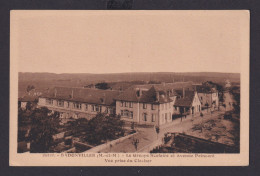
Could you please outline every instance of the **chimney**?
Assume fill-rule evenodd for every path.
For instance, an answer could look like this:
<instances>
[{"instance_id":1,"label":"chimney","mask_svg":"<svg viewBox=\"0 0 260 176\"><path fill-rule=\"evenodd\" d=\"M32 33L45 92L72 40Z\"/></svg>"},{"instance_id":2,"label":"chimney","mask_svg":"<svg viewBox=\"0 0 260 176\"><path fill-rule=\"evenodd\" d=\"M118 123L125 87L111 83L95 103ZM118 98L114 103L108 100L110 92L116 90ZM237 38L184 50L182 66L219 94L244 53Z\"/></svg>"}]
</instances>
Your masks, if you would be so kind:
<instances>
[{"instance_id":1,"label":"chimney","mask_svg":"<svg viewBox=\"0 0 260 176\"><path fill-rule=\"evenodd\" d=\"M156 101L159 101L159 92L156 92Z\"/></svg>"},{"instance_id":2,"label":"chimney","mask_svg":"<svg viewBox=\"0 0 260 176\"><path fill-rule=\"evenodd\" d=\"M142 93L139 87L137 90L136 88L137 92L136 90L137 97L141 97Z\"/></svg>"},{"instance_id":3,"label":"chimney","mask_svg":"<svg viewBox=\"0 0 260 176\"><path fill-rule=\"evenodd\" d=\"M55 91L54 93L55 99L57 94L57 89L55 87Z\"/></svg>"},{"instance_id":4,"label":"chimney","mask_svg":"<svg viewBox=\"0 0 260 176\"><path fill-rule=\"evenodd\" d=\"M73 100L73 93L74 93L72 88L71 97Z\"/></svg>"},{"instance_id":5,"label":"chimney","mask_svg":"<svg viewBox=\"0 0 260 176\"><path fill-rule=\"evenodd\" d=\"M183 88L183 98L185 98L185 88Z\"/></svg>"}]
</instances>

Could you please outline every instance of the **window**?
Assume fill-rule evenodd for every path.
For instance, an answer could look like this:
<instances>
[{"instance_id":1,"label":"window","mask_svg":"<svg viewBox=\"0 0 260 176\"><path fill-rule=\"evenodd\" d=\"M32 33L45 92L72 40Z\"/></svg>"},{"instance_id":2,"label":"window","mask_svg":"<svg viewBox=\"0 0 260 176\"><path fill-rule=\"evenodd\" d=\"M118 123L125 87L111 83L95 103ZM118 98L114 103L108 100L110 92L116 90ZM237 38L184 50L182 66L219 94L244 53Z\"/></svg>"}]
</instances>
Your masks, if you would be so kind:
<instances>
[{"instance_id":1,"label":"window","mask_svg":"<svg viewBox=\"0 0 260 176\"><path fill-rule=\"evenodd\" d=\"M124 111L122 109L121 111L121 116L125 115L124 114Z\"/></svg>"},{"instance_id":2,"label":"window","mask_svg":"<svg viewBox=\"0 0 260 176\"><path fill-rule=\"evenodd\" d=\"M95 108L96 113L97 112L101 112L101 107L96 105Z\"/></svg>"},{"instance_id":3,"label":"window","mask_svg":"<svg viewBox=\"0 0 260 176\"><path fill-rule=\"evenodd\" d=\"M169 113L169 118L167 119L171 120L172 116L171 118L171 113Z\"/></svg>"},{"instance_id":4,"label":"window","mask_svg":"<svg viewBox=\"0 0 260 176\"><path fill-rule=\"evenodd\" d=\"M49 99L46 99L46 104L49 105L53 105L53 100Z\"/></svg>"},{"instance_id":5,"label":"window","mask_svg":"<svg viewBox=\"0 0 260 176\"><path fill-rule=\"evenodd\" d=\"M58 103L57 103L59 107L64 107L64 101L58 101Z\"/></svg>"},{"instance_id":6,"label":"window","mask_svg":"<svg viewBox=\"0 0 260 176\"><path fill-rule=\"evenodd\" d=\"M145 112L143 115L143 120L146 121L147 121L147 114Z\"/></svg>"},{"instance_id":7,"label":"window","mask_svg":"<svg viewBox=\"0 0 260 176\"><path fill-rule=\"evenodd\" d=\"M67 108L69 108L70 103L68 101L67 104Z\"/></svg>"},{"instance_id":8,"label":"window","mask_svg":"<svg viewBox=\"0 0 260 176\"><path fill-rule=\"evenodd\" d=\"M165 113L165 120L167 120L167 113Z\"/></svg>"},{"instance_id":9,"label":"window","mask_svg":"<svg viewBox=\"0 0 260 176\"><path fill-rule=\"evenodd\" d=\"M124 102L125 107L127 107L127 102Z\"/></svg>"},{"instance_id":10,"label":"window","mask_svg":"<svg viewBox=\"0 0 260 176\"><path fill-rule=\"evenodd\" d=\"M88 111L88 104L85 104L85 111Z\"/></svg>"},{"instance_id":11,"label":"window","mask_svg":"<svg viewBox=\"0 0 260 176\"><path fill-rule=\"evenodd\" d=\"M124 110L123 116L128 117L129 115L129 111L128 110Z\"/></svg>"},{"instance_id":12,"label":"window","mask_svg":"<svg viewBox=\"0 0 260 176\"><path fill-rule=\"evenodd\" d=\"M133 112L131 111L129 111L129 118L133 119Z\"/></svg>"},{"instance_id":13,"label":"window","mask_svg":"<svg viewBox=\"0 0 260 176\"><path fill-rule=\"evenodd\" d=\"M133 108L133 102L129 102L129 107L132 108Z\"/></svg>"},{"instance_id":14,"label":"window","mask_svg":"<svg viewBox=\"0 0 260 176\"><path fill-rule=\"evenodd\" d=\"M74 109L81 109L81 104L79 103L74 103Z\"/></svg>"},{"instance_id":15,"label":"window","mask_svg":"<svg viewBox=\"0 0 260 176\"><path fill-rule=\"evenodd\" d=\"M168 103L166 103L165 105L166 109L165 107L166 111L168 107Z\"/></svg>"},{"instance_id":16,"label":"window","mask_svg":"<svg viewBox=\"0 0 260 176\"><path fill-rule=\"evenodd\" d=\"M156 118L156 114L152 114L152 118L151 121L154 122L155 122Z\"/></svg>"},{"instance_id":17,"label":"window","mask_svg":"<svg viewBox=\"0 0 260 176\"><path fill-rule=\"evenodd\" d=\"M143 103L143 109L146 109L147 108L147 104Z\"/></svg>"},{"instance_id":18,"label":"window","mask_svg":"<svg viewBox=\"0 0 260 176\"><path fill-rule=\"evenodd\" d=\"M155 105L153 103L151 106L152 111L153 110L155 110Z\"/></svg>"},{"instance_id":19,"label":"window","mask_svg":"<svg viewBox=\"0 0 260 176\"><path fill-rule=\"evenodd\" d=\"M95 106L93 104L92 106L92 110L94 113L95 109Z\"/></svg>"},{"instance_id":20,"label":"window","mask_svg":"<svg viewBox=\"0 0 260 176\"><path fill-rule=\"evenodd\" d=\"M124 102L122 100L121 103L121 107L123 107Z\"/></svg>"}]
</instances>

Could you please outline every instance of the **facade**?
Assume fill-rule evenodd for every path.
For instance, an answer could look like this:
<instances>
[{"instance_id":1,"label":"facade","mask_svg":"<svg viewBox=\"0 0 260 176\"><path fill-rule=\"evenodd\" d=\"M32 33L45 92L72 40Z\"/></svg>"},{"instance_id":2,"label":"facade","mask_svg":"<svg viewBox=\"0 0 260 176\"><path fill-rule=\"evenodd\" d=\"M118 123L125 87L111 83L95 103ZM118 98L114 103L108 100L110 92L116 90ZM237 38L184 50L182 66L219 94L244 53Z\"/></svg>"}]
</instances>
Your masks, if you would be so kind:
<instances>
[{"instance_id":1,"label":"facade","mask_svg":"<svg viewBox=\"0 0 260 176\"><path fill-rule=\"evenodd\" d=\"M219 107L219 97L218 92L215 86L206 82L206 83L200 86L196 86L195 88L197 92L201 102L202 108L212 108L214 109Z\"/></svg>"},{"instance_id":2,"label":"facade","mask_svg":"<svg viewBox=\"0 0 260 176\"><path fill-rule=\"evenodd\" d=\"M116 98L116 114L121 115L122 120L133 122L140 124L144 124L153 125L159 126L167 123L172 122L173 103L174 99L173 98L172 93L168 93L164 91L158 91L152 86L150 89L134 87L130 88L124 92Z\"/></svg>"},{"instance_id":3,"label":"facade","mask_svg":"<svg viewBox=\"0 0 260 176\"><path fill-rule=\"evenodd\" d=\"M28 103L30 104L30 108L34 108L37 104L37 101L38 97L34 96L26 95L18 99L18 108L22 108L20 109L26 110L28 107Z\"/></svg>"},{"instance_id":4,"label":"facade","mask_svg":"<svg viewBox=\"0 0 260 176\"><path fill-rule=\"evenodd\" d=\"M182 90L184 91L176 91L178 95L174 105L175 113L173 114L186 114L184 115L191 114L197 114L201 112L201 108L202 108L201 102L197 92L195 91L188 91Z\"/></svg>"},{"instance_id":5,"label":"facade","mask_svg":"<svg viewBox=\"0 0 260 176\"><path fill-rule=\"evenodd\" d=\"M57 87L47 92L49 93L39 96L38 107L46 107L50 110L60 112L60 118L85 118L89 119L93 117L99 113L104 113L111 114L115 112L115 103L114 98L118 96L120 92L119 91L105 90L94 89L84 88L73 88L61 87Z\"/></svg>"},{"instance_id":6,"label":"facade","mask_svg":"<svg viewBox=\"0 0 260 176\"><path fill-rule=\"evenodd\" d=\"M200 99L196 91L185 91L185 96L182 91L178 91L174 89L190 86L190 83L187 84L183 83L169 83L167 84L159 84L135 85L124 91L114 90L104 90L89 88L78 88L56 87L41 95L38 102L38 107L46 107L51 110L59 112L61 118L85 118L90 119L100 113L105 113L110 114L115 113L121 116L122 120L143 124L159 126L172 122L173 114L181 114L189 112L190 114L194 114L200 112L202 107Z\"/></svg>"},{"instance_id":7,"label":"facade","mask_svg":"<svg viewBox=\"0 0 260 176\"><path fill-rule=\"evenodd\" d=\"M220 105L219 104L218 92L199 92L198 95L199 97L203 108L207 108L206 107L215 109L216 108Z\"/></svg>"}]
</instances>

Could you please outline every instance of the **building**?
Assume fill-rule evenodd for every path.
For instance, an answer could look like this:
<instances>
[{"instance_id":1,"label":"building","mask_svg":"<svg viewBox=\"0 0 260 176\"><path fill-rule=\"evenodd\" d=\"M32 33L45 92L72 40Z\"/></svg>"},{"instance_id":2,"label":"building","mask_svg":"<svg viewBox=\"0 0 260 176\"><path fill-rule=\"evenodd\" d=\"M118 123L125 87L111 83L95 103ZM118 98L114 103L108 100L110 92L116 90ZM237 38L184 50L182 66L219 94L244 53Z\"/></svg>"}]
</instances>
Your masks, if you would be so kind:
<instances>
[{"instance_id":1,"label":"building","mask_svg":"<svg viewBox=\"0 0 260 176\"><path fill-rule=\"evenodd\" d=\"M122 120L133 122L140 124L146 124L159 126L167 123L172 122L172 117L174 97L174 92L166 92L162 90L156 90L154 86L148 89L136 86L133 86L125 91L116 98L116 114L121 115Z\"/></svg>"},{"instance_id":2,"label":"building","mask_svg":"<svg viewBox=\"0 0 260 176\"><path fill-rule=\"evenodd\" d=\"M193 114L201 111L201 104L197 92L190 91L191 83L179 82L175 83L151 84L139 85L135 85L123 91L121 90L105 90L89 88L79 88L57 87L50 89L47 93L43 93L39 98L38 107L46 107L50 110L60 112L60 118L85 118L89 119L93 117L98 113L105 113L110 114L115 113L121 116L122 120L143 124L160 126L172 122L172 114L181 114L185 112L189 112ZM184 88L186 89L184 96L176 92L175 90Z\"/></svg>"},{"instance_id":3,"label":"building","mask_svg":"<svg viewBox=\"0 0 260 176\"><path fill-rule=\"evenodd\" d=\"M38 99L38 98L39 97L35 96L26 95L20 98L18 98L18 108L20 108L24 110L26 110L28 108L32 108L36 107Z\"/></svg>"},{"instance_id":4,"label":"building","mask_svg":"<svg viewBox=\"0 0 260 176\"><path fill-rule=\"evenodd\" d=\"M215 109L219 107L219 97L218 92L216 88L217 87L212 87L206 86L200 85L202 86L196 86L195 88L198 93L199 98L201 102L202 107L203 109L208 108L210 108Z\"/></svg>"},{"instance_id":5,"label":"building","mask_svg":"<svg viewBox=\"0 0 260 176\"><path fill-rule=\"evenodd\" d=\"M118 96L120 93L119 91L109 90L105 90L85 88L77 88L59 87L55 87L47 93L40 96L38 103L38 107L46 107L50 110L60 112L60 118L85 118L89 119L93 117L98 113L104 113L111 114L115 112L115 102L114 98Z\"/></svg>"},{"instance_id":6,"label":"building","mask_svg":"<svg viewBox=\"0 0 260 176\"><path fill-rule=\"evenodd\" d=\"M198 93L195 91L187 91L184 89L182 90L176 90L176 92L178 95L174 104L174 114L186 114L184 115L191 114L196 114L200 112L201 112L201 102L199 98Z\"/></svg>"}]
</instances>

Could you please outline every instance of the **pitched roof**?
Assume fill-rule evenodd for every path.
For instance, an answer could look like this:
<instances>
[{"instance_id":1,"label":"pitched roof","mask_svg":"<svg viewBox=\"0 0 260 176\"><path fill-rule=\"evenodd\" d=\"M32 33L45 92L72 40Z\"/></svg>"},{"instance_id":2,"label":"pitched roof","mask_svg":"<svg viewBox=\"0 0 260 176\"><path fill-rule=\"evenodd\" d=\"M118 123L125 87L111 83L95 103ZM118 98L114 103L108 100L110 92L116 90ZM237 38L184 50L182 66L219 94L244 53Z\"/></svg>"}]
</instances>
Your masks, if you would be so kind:
<instances>
[{"instance_id":1,"label":"pitched roof","mask_svg":"<svg viewBox=\"0 0 260 176\"><path fill-rule=\"evenodd\" d=\"M116 102L114 100L120 93L119 91L111 90L105 90L86 88L78 88L60 87L56 87L50 90L49 89L49 93L44 94L39 97L58 99L59 99L63 100L81 102L84 103L97 104L108 105L112 105Z\"/></svg>"},{"instance_id":2,"label":"pitched roof","mask_svg":"<svg viewBox=\"0 0 260 176\"><path fill-rule=\"evenodd\" d=\"M18 98L18 101L25 102L32 102L37 100L38 98L39 97L35 96L26 95L20 98Z\"/></svg>"},{"instance_id":3,"label":"pitched roof","mask_svg":"<svg viewBox=\"0 0 260 176\"><path fill-rule=\"evenodd\" d=\"M183 98L177 98L174 104L174 106L190 107L192 104L195 93L194 91L185 91L185 97ZM183 91L177 90L179 91L175 91L182 97L183 97Z\"/></svg>"},{"instance_id":4,"label":"pitched roof","mask_svg":"<svg viewBox=\"0 0 260 176\"><path fill-rule=\"evenodd\" d=\"M183 90L176 90L174 91L178 94L176 95L183 97L183 96L186 97L192 97L193 98L195 92L191 90L184 90L184 94L186 95L183 95Z\"/></svg>"},{"instance_id":5,"label":"pitched roof","mask_svg":"<svg viewBox=\"0 0 260 176\"><path fill-rule=\"evenodd\" d=\"M140 97L138 97L137 93L140 89L139 88L131 87L125 91L120 95L116 98L116 100L129 101L145 103L162 103L171 102L172 100L167 96L166 92L162 91L157 91L153 85L150 89L146 90L142 90L141 89L142 93Z\"/></svg>"}]
</instances>

